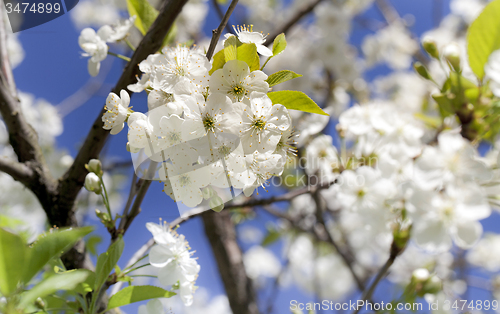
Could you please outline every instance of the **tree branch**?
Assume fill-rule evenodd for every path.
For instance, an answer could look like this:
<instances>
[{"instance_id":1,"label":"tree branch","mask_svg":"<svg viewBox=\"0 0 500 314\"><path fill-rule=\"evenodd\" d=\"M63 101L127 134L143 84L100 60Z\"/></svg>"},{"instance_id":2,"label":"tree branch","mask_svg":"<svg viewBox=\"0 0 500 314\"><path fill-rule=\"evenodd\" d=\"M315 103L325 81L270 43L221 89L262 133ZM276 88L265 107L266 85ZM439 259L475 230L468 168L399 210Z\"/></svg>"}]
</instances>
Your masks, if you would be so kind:
<instances>
[{"instance_id":1,"label":"tree branch","mask_svg":"<svg viewBox=\"0 0 500 314\"><path fill-rule=\"evenodd\" d=\"M211 211L205 212L202 216L206 234L212 248L230 304L233 313L244 314L258 314L259 310L257 305L255 293L250 279L247 275L243 262L243 255L237 242L235 227L231 220L230 212L226 210L219 213Z\"/></svg>"},{"instance_id":2,"label":"tree branch","mask_svg":"<svg viewBox=\"0 0 500 314\"><path fill-rule=\"evenodd\" d=\"M274 40L279 34L288 32L291 28L305 16L313 11L316 6L321 2L324 0L315 0L315 1L309 4L296 12L285 24L280 27L277 28L272 34L268 36L266 41L266 45L269 46L273 44Z\"/></svg>"},{"instance_id":3,"label":"tree branch","mask_svg":"<svg viewBox=\"0 0 500 314\"><path fill-rule=\"evenodd\" d=\"M32 180L33 172L30 168L25 165L25 164L10 160L6 160L8 159L0 156L0 170L8 174L17 181L21 182L25 185L29 185L29 182Z\"/></svg>"},{"instance_id":4,"label":"tree branch","mask_svg":"<svg viewBox=\"0 0 500 314\"><path fill-rule=\"evenodd\" d=\"M213 35L206 55L209 61L213 57L214 51L223 30L226 26L230 16L234 10L238 2L238 0L232 0L232 1L227 10L224 16L221 21L220 25L217 29L213 31Z\"/></svg>"}]
</instances>

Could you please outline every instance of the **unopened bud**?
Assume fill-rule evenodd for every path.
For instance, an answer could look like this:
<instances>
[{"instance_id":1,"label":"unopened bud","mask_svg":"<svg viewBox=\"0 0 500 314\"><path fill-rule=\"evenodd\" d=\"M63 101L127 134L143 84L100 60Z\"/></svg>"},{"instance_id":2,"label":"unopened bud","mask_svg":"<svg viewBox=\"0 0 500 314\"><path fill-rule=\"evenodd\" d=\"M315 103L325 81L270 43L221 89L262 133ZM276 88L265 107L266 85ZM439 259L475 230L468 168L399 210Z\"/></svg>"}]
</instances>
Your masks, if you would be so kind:
<instances>
[{"instance_id":1,"label":"unopened bud","mask_svg":"<svg viewBox=\"0 0 500 314\"><path fill-rule=\"evenodd\" d=\"M92 172L98 175L100 175L102 171L102 165L99 159L91 159L87 165L86 166L87 170L90 172Z\"/></svg>"},{"instance_id":2,"label":"unopened bud","mask_svg":"<svg viewBox=\"0 0 500 314\"><path fill-rule=\"evenodd\" d=\"M424 282L428 280L430 275L429 271L427 269L423 268L419 268L419 269L414 270L412 275L413 279L417 282Z\"/></svg>"},{"instance_id":3,"label":"unopened bud","mask_svg":"<svg viewBox=\"0 0 500 314\"><path fill-rule=\"evenodd\" d=\"M429 293L434 294L442 290L442 283L441 279L434 275L433 275L426 281L423 287L423 291L426 293Z\"/></svg>"},{"instance_id":4,"label":"unopened bud","mask_svg":"<svg viewBox=\"0 0 500 314\"><path fill-rule=\"evenodd\" d=\"M224 204L222 198L218 196L214 196L210 199L209 204L210 208L215 211L218 212L222 211L224 207Z\"/></svg>"},{"instance_id":5,"label":"unopened bud","mask_svg":"<svg viewBox=\"0 0 500 314\"><path fill-rule=\"evenodd\" d=\"M40 309L43 310L45 309L45 303L41 297L38 297L35 301L35 306Z\"/></svg>"},{"instance_id":6,"label":"unopened bud","mask_svg":"<svg viewBox=\"0 0 500 314\"><path fill-rule=\"evenodd\" d=\"M457 44L453 43L446 45L443 51L443 55L447 62L451 65L452 69L456 71L460 71L460 49Z\"/></svg>"},{"instance_id":7,"label":"unopened bud","mask_svg":"<svg viewBox=\"0 0 500 314\"><path fill-rule=\"evenodd\" d=\"M89 172L85 178L85 181L84 185L87 190L91 192L93 192L97 194L101 194L101 190L102 191L100 179L95 173L91 172L90 174Z\"/></svg>"},{"instance_id":8,"label":"unopened bud","mask_svg":"<svg viewBox=\"0 0 500 314\"><path fill-rule=\"evenodd\" d=\"M436 59L439 59L439 51L437 47L436 43L433 38L429 37L430 36L425 36L422 41L422 45L425 51L432 57Z\"/></svg>"},{"instance_id":9,"label":"unopened bud","mask_svg":"<svg viewBox=\"0 0 500 314\"><path fill-rule=\"evenodd\" d=\"M431 80L432 79L426 68L423 64L419 62L415 62L413 65L414 68L417 73L422 77L427 80Z\"/></svg>"},{"instance_id":10,"label":"unopened bud","mask_svg":"<svg viewBox=\"0 0 500 314\"><path fill-rule=\"evenodd\" d=\"M202 192L203 198L206 200L210 199L212 196L216 196L217 195L215 191L209 186L208 186L204 188L203 187Z\"/></svg>"}]
</instances>

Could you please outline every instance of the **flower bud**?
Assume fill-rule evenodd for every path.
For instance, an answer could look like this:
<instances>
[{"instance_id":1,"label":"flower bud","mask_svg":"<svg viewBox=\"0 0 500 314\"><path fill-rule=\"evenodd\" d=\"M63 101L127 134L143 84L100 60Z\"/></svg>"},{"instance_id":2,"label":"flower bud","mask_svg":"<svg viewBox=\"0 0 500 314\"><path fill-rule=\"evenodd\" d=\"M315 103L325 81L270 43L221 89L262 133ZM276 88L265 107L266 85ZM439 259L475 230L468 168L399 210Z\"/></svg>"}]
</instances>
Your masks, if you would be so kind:
<instances>
[{"instance_id":1,"label":"flower bud","mask_svg":"<svg viewBox=\"0 0 500 314\"><path fill-rule=\"evenodd\" d=\"M419 62L415 62L413 65L413 66L415 70L419 75L425 79L430 80L432 79L426 68L423 64Z\"/></svg>"},{"instance_id":2,"label":"flower bud","mask_svg":"<svg viewBox=\"0 0 500 314\"><path fill-rule=\"evenodd\" d=\"M433 38L429 36L425 36L422 41L422 45L425 51L432 57L436 59L439 59L439 51L437 47L436 43Z\"/></svg>"},{"instance_id":3,"label":"flower bud","mask_svg":"<svg viewBox=\"0 0 500 314\"><path fill-rule=\"evenodd\" d=\"M416 282L424 282L428 280L430 275L429 271L427 269L423 268L420 268L413 271L412 277L415 281Z\"/></svg>"},{"instance_id":4,"label":"flower bud","mask_svg":"<svg viewBox=\"0 0 500 314\"><path fill-rule=\"evenodd\" d=\"M429 293L434 294L438 292L442 289L442 283L441 279L434 275L433 275L426 281L423 287L423 291L426 293Z\"/></svg>"},{"instance_id":5,"label":"flower bud","mask_svg":"<svg viewBox=\"0 0 500 314\"><path fill-rule=\"evenodd\" d=\"M460 49L457 44L453 43L446 45L443 51L443 55L447 62L451 65L452 69L456 71L460 71Z\"/></svg>"},{"instance_id":6,"label":"flower bud","mask_svg":"<svg viewBox=\"0 0 500 314\"><path fill-rule=\"evenodd\" d=\"M224 207L224 203L221 197L217 196L214 196L210 199L209 204L210 208L215 211L218 212L222 211Z\"/></svg>"},{"instance_id":7,"label":"flower bud","mask_svg":"<svg viewBox=\"0 0 500 314\"><path fill-rule=\"evenodd\" d=\"M100 175L102 171L102 165L99 159L91 159L87 165L86 166L87 170L90 172L92 172L98 175Z\"/></svg>"},{"instance_id":8,"label":"flower bud","mask_svg":"<svg viewBox=\"0 0 500 314\"><path fill-rule=\"evenodd\" d=\"M84 185L87 190L91 192L93 192L97 194L101 194L101 189L102 191L100 179L99 178L95 173L91 172L90 174L89 172L85 178L85 182Z\"/></svg>"},{"instance_id":9,"label":"flower bud","mask_svg":"<svg viewBox=\"0 0 500 314\"><path fill-rule=\"evenodd\" d=\"M202 192L203 198L206 200L210 199L212 196L216 196L217 195L213 189L209 186L208 186L204 188L203 187Z\"/></svg>"}]
</instances>

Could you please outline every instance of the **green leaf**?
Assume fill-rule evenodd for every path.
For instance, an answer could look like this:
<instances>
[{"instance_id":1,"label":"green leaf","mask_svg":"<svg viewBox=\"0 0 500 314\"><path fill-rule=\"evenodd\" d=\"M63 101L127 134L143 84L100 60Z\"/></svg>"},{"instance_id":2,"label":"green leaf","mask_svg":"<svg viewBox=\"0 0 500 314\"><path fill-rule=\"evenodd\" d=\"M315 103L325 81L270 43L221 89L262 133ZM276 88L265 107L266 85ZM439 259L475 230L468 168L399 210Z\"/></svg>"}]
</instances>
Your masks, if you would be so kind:
<instances>
[{"instance_id":1,"label":"green leaf","mask_svg":"<svg viewBox=\"0 0 500 314\"><path fill-rule=\"evenodd\" d=\"M264 239L263 240L261 245L264 246L268 246L273 243L274 243L280 239L281 235L281 233L275 229L273 228L268 228L268 232Z\"/></svg>"},{"instance_id":2,"label":"green leaf","mask_svg":"<svg viewBox=\"0 0 500 314\"><path fill-rule=\"evenodd\" d=\"M238 40L236 36L231 36L225 40L224 45L224 50L223 48L224 53L225 61L235 60L237 57L237 48Z\"/></svg>"},{"instance_id":3,"label":"green leaf","mask_svg":"<svg viewBox=\"0 0 500 314\"><path fill-rule=\"evenodd\" d=\"M279 91L275 92L270 92L267 94L274 104L281 104L288 109L298 110L300 111L319 114L324 115L328 115L310 98L302 92L298 91Z\"/></svg>"},{"instance_id":4,"label":"green leaf","mask_svg":"<svg viewBox=\"0 0 500 314\"><path fill-rule=\"evenodd\" d=\"M258 54L257 51L256 45L252 43L248 44L249 43L242 43L237 49L237 59L243 61L247 63L250 69L250 71L255 71L260 69L260 59Z\"/></svg>"},{"instance_id":5,"label":"green leaf","mask_svg":"<svg viewBox=\"0 0 500 314\"><path fill-rule=\"evenodd\" d=\"M157 298L169 298L175 295L175 293L166 290L159 287L153 286L131 286L123 289L118 292L109 299L107 310L137 302Z\"/></svg>"},{"instance_id":6,"label":"green leaf","mask_svg":"<svg viewBox=\"0 0 500 314\"><path fill-rule=\"evenodd\" d=\"M275 39L273 43L272 53L273 51L273 57L278 55L282 53L285 49L287 45L287 42L284 33L280 33Z\"/></svg>"},{"instance_id":7,"label":"green leaf","mask_svg":"<svg viewBox=\"0 0 500 314\"><path fill-rule=\"evenodd\" d=\"M211 75L217 70L223 68L224 65L226 61L225 62L225 57L224 50L221 50L214 55L213 60L212 67L210 71L209 70L209 75Z\"/></svg>"},{"instance_id":8,"label":"green leaf","mask_svg":"<svg viewBox=\"0 0 500 314\"><path fill-rule=\"evenodd\" d=\"M67 272L51 276L34 286L33 288L22 294L20 304L22 308L32 303L39 297L43 298L60 290L71 290L75 289L77 285L84 281L88 277L89 272L84 270L72 270Z\"/></svg>"},{"instance_id":9,"label":"green leaf","mask_svg":"<svg viewBox=\"0 0 500 314\"><path fill-rule=\"evenodd\" d=\"M301 77L303 76L292 71L286 70L282 70L270 75L266 81L268 82L270 88L271 87L295 78Z\"/></svg>"},{"instance_id":10,"label":"green leaf","mask_svg":"<svg viewBox=\"0 0 500 314\"><path fill-rule=\"evenodd\" d=\"M95 279L96 277L94 272L89 270L85 270L88 272L88 277L75 288L74 291L82 295L86 295L88 293L92 292L95 284Z\"/></svg>"},{"instance_id":11,"label":"green leaf","mask_svg":"<svg viewBox=\"0 0 500 314\"><path fill-rule=\"evenodd\" d=\"M159 12L152 6L151 6L147 0L127 0L127 6L130 16L136 16L135 25L144 36L157 17Z\"/></svg>"},{"instance_id":12,"label":"green leaf","mask_svg":"<svg viewBox=\"0 0 500 314\"><path fill-rule=\"evenodd\" d=\"M467 35L467 49L470 66L479 79L482 80L484 76L484 67L487 62L489 57L492 52L500 48L500 20L499 16L500 12L500 0L494 0L487 5L482 12L470 26Z\"/></svg>"},{"instance_id":13,"label":"green leaf","mask_svg":"<svg viewBox=\"0 0 500 314\"><path fill-rule=\"evenodd\" d=\"M18 282L21 280L25 266L25 262L28 256L28 249L23 239L19 236L0 228L0 293L5 296L7 296L16 290Z\"/></svg>"},{"instance_id":14,"label":"green leaf","mask_svg":"<svg viewBox=\"0 0 500 314\"><path fill-rule=\"evenodd\" d=\"M253 44L242 43L237 41L236 55L235 59L246 62L249 67L251 71L260 70L260 59L257 50L256 45L252 43ZM231 50L226 51L226 48L214 54L212 68L209 72L210 76L217 70L222 68L228 60L228 58L232 58L234 55L233 47L229 49ZM234 37L235 38L237 37L233 36L226 40L226 42L230 39ZM226 59L226 53L228 54ZM234 60L233 58L229 60Z\"/></svg>"},{"instance_id":15,"label":"green leaf","mask_svg":"<svg viewBox=\"0 0 500 314\"><path fill-rule=\"evenodd\" d=\"M124 245L124 240L120 237L109 247L107 252L102 253L98 258L96 268L96 277L94 286L94 290L98 291L100 288L106 281L110 273L114 268L118 261L123 251Z\"/></svg>"},{"instance_id":16,"label":"green leaf","mask_svg":"<svg viewBox=\"0 0 500 314\"><path fill-rule=\"evenodd\" d=\"M27 267L25 267L25 272L23 276L23 282L27 284L43 267L48 262L52 259L61 255L66 250L73 246L78 240L90 233L94 229L91 227L82 227L84 228L63 229L58 231L54 231L45 235L35 242L30 250L30 256Z\"/></svg>"},{"instance_id":17,"label":"green leaf","mask_svg":"<svg viewBox=\"0 0 500 314\"><path fill-rule=\"evenodd\" d=\"M89 236L86 242L87 249L91 255L97 256L97 246L102 242L102 238L99 236L95 235L95 236Z\"/></svg>"}]
</instances>

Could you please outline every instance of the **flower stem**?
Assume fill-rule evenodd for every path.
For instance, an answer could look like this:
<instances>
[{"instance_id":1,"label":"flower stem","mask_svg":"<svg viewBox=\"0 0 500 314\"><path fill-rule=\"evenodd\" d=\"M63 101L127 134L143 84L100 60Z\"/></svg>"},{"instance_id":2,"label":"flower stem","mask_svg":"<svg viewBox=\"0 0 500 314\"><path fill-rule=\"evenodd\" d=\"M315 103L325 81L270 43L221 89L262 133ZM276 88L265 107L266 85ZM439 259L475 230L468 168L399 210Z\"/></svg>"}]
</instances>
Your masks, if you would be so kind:
<instances>
[{"instance_id":1,"label":"flower stem","mask_svg":"<svg viewBox=\"0 0 500 314\"><path fill-rule=\"evenodd\" d=\"M129 38L125 38L124 40L125 42L129 47L132 51L135 51L136 49L128 39Z\"/></svg>"},{"instance_id":2,"label":"flower stem","mask_svg":"<svg viewBox=\"0 0 500 314\"><path fill-rule=\"evenodd\" d=\"M270 56L270 58L269 56L263 65L260 70L262 71L269 61L273 56Z\"/></svg>"},{"instance_id":3,"label":"flower stem","mask_svg":"<svg viewBox=\"0 0 500 314\"><path fill-rule=\"evenodd\" d=\"M108 51L108 54L119 58L128 62L132 61L131 60L131 59L125 56L118 54Z\"/></svg>"}]
</instances>

